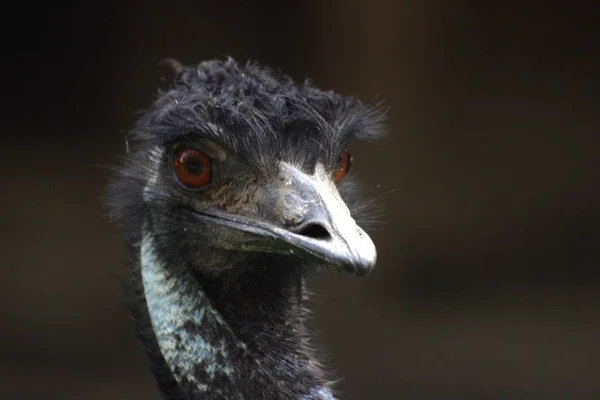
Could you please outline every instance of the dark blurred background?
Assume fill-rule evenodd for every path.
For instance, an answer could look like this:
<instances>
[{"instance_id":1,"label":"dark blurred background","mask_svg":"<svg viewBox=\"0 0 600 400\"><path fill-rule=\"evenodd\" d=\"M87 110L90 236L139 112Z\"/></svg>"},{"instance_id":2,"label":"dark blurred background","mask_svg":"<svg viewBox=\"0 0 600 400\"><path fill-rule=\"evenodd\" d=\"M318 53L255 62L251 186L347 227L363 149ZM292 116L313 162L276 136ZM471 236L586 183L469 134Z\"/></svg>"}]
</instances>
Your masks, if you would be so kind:
<instances>
[{"instance_id":1,"label":"dark blurred background","mask_svg":"<svg viewBox=\"0 0 600 400\"><path fill-rule=\"evenodd\" d=\"M354 147L355 168L368 190L386 206L385 224L372 233L380 254L377 268L366 280L324 273L317 286L321 297L317 314L320 341L329 346L332 362L344 377L339 386L347 399L600 399L599 147L600 143L600 6L574 2L515 2L386 0L270 1L211 1L121 1L62 7L24 3L2 13L0 188L0 399L159 399L157 391L134 335L118 276L122 274L122 250L117 232L108 222L100 201L109 173L103 166L115 164L124 152L124 134L171 74L158 63L167 56L189 64L230 55L241 61L250 59L279 68L299 79L309 77L320 87L359 97L366 102L385 100L390 107L390 134L383 142Z\"/></svg>"}]
</instances>

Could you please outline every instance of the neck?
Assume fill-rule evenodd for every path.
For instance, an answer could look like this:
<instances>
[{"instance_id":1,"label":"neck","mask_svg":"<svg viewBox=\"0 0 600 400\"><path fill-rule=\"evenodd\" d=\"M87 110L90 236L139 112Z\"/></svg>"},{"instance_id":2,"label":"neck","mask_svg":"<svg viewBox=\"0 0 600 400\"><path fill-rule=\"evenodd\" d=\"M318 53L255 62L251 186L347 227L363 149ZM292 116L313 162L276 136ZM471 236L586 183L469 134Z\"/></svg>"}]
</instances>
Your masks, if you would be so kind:
<instances>
[{"instance_id":1,"label":"neck","mask_svg":"<svg viewBox=\"0 0 600 400\"><path fill-rule=\"evenodd\" d=\"M238 269L245 271L234 279L207 279L185 265L167 265L157 253L152 237L145 234L140 247L140 268L143 291L154 340L148 342L158 349L147 349L153 355L159 353L181 398L191 399L204 398L221 398L234 399L243 398L320 400L333 399L319 366L309 346L305 329L304 288L304 268L267 265L263 262L251 268L247 266ZM236 271L236 266L230 266L230 271Z\"/></svg>"}]
</instances>

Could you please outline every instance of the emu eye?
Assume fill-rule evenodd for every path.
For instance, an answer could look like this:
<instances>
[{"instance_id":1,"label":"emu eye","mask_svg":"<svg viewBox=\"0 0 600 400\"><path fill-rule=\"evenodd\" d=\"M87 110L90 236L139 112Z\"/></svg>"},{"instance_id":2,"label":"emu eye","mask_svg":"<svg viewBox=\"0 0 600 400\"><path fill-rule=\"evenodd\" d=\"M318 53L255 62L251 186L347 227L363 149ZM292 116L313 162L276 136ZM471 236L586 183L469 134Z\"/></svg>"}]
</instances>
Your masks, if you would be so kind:
<instances>
[{"instance_id":1,"label":"emu eye","mask_svg":"<svg viewBox=\"0 0 600 400\"><path fill-rule=\"evenodd\" d=\"M349 171L352 163L352 157L348 151L344 151L341 156L341 160L340 165L338 169L335 173L335 183L339 183L346 175Z\"/></svg>"},{"instance_id":2,"label":"emu eye","mask_svg":"<svg viewBox=\"0 0 600 400\"><path fill-rule=\"evenodd\" d=\"M202 152L198 150L187 148L183 148L176 151L174 159L174 170L178 180L183 186L194 189L202 187L210 183L211 177L211 160Z\"/></svg>"}]
</instances>

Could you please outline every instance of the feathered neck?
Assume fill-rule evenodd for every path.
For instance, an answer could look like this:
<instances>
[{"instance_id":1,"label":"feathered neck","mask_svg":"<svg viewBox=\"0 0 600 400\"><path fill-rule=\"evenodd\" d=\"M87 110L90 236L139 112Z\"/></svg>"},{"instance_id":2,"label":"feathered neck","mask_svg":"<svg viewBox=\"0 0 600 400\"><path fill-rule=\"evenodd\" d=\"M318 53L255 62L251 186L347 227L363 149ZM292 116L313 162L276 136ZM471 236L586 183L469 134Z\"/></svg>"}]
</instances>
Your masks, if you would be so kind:
<instances>
[{"instance_id":1,"label":"feathered neck","mask_svg":"<svg viewBox=\"0 0 600 400\"><path fill-rule=\"evenodd\" d=\"M308 336L304 327L306 317L304 281L304 268L272 265L258 265L233 281L225 281L196 276L186 265L168 265L161 257L150 234L143 234L139 249L139 275L151 330L144 339L151 360L165 365L154 365L154 371L166 397L176 399L273 399L334 400L324 375L309 345Z\"/></svg>"}]
</instances>

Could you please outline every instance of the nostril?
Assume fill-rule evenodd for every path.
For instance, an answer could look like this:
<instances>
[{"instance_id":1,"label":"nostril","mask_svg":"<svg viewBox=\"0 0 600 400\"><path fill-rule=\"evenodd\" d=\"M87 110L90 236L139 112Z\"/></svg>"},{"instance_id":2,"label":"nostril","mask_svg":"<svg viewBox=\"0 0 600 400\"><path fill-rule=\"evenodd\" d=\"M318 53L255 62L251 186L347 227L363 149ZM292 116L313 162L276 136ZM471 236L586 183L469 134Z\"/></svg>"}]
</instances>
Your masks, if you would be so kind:
<instances>
[{"instance_id":1,"label":"nostril","mask_svg":"<svg viewBox=\"0 0 600 400\"><path fill-rule=\"evenodd\" d=\"M297 234L315 239L322 240L327 240L331 238L331 236L327 229L321 225L317 223L309 223L300 227L296 232Z\"/></svg>"}]
</instances>

